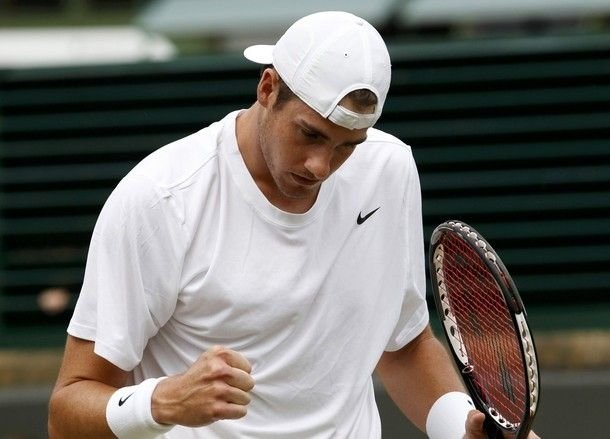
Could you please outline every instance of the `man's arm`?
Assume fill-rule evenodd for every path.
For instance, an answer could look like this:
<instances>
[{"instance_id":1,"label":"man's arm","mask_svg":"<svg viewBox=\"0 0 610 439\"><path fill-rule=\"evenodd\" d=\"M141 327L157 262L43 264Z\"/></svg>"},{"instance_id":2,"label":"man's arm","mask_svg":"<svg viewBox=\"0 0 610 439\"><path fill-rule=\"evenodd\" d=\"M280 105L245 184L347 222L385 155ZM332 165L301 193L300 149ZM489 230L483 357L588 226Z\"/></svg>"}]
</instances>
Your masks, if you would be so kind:
<instances>
[{"instance_id":1,"label":"man's arm","mask_svg":"<svg viewBox=\"0 0 610 439\"><path fill-rule=\"evenodd\" d=\"M157 423L170 425L203 426L220 419L235 419L245 416L250 399L249 392L254 386L249 362L239 353L223 347L214 347L203 353L187 371L160 381L150 399L150 412ZM130 374L95 354L93 342L69 336L57 382L52 394L49 406L49 437L63 439L93 437L102 439L115 437L106 421L106 408L113 393L126 384Z\"/></svg>"},{"instance_id":2,"label":"man's arm","mask_svg":"<svg viewBox=\"0 0 610 439\"><path fill-rule=\"evenodd\" d=\"M122 370L93 352L94 343L92 342L68 336L62 364L57 381L50 400L48 429L50 438L81 438L85 437L108 438L115 437L108 426L105 415L107 402L116 389L125 385L128 378L128 372Z\"/></svg>"},{"instance_id":3,"label":"man's arm","mask_svg":"<svg viewBox=\"0 0 610 439\"><path fill-rule=\"evenodd\" d=\"M376 371L391 398L405 415L420 429L424 432L427 415L434 402L445 393L453 391L465 392L464 387L445 348L437 339L428 325L416 338L400 350L393 352L385 352L378 363Z\"/></svg>"},{"instance_id":4,"label":"man's arm","mask_svg":"<svg viewBox=\"0 0 610 439\"><path fill-rule=\"evenodd\" d=\"M428 325L417 337L400 350L393 352L385 352L379 362L376 371L391 398L408 418L420 429L425 432L426 419L431 407L438 398L447 393L455 391L466 392L461 380L446 349L435 336ZM488 439L484 429L485 414L472 409L468 414L465 424L465 439ZM541 439L534 432L530 432L527 439Z\"/></svg>"}]
</instances>

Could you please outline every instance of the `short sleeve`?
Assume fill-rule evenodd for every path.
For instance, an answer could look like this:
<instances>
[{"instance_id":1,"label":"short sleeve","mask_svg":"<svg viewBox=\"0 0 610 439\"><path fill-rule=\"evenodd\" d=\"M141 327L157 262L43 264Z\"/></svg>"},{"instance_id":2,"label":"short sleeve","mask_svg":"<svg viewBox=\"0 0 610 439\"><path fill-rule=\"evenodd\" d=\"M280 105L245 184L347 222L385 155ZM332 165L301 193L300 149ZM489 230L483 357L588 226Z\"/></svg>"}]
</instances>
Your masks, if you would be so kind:
<instances>
[{"instance_id":1,"label":"short sleeve","mask_svg":"<svg viewBox=\"0 0 610 439\"><path fill-rule=\"evenodd\" d=\"M426 284L424 243L422 219L421 191L418 173L414 161L411 155L406 181L405 196L403 200L404 235L405 243L405 249L403 253L404 263L407 268L406 273L403 301L399 318L389 342L385 348L389 351L396 351L412 340L423 331L429 321L429 316L426 298Z\"/></svg>"},{"instance_id":2,"label":"short sleeve","mask_svg":"<svg viewBox=\"0 0 610 439\"><path fill-rule=\"evenodd\" d=\"M144 177L130 174L120 183L107 200L99 216L92 235L81 292L67 332L73 336L94 341L96 353L124 370L131 370L140 362L147 343L169 319L175 309L181 272L187 241L181 218L179 201L169 190L157 187L155 183Z\"/></svg>"}]
</instances>

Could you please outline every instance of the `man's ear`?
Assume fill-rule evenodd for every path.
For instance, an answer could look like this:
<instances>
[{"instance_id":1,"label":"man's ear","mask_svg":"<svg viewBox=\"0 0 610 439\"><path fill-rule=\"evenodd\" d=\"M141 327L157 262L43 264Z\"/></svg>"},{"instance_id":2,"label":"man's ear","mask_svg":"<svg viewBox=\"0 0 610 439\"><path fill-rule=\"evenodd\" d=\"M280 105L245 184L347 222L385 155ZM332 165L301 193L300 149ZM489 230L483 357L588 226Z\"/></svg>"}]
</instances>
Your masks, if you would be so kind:
<instances>
[{"instance_id":1,"label":"man's ear","mask_svg":"<svg viewBox=\"0 0 610 439\"><path fill-rule=\"evenodd\" d=\"M266 68L262 73L257 88L257 100L261 106L268 108L272 105L276 98L279 87L278 76L274 69L270 68Z\"/></svg>"}]
</instances>

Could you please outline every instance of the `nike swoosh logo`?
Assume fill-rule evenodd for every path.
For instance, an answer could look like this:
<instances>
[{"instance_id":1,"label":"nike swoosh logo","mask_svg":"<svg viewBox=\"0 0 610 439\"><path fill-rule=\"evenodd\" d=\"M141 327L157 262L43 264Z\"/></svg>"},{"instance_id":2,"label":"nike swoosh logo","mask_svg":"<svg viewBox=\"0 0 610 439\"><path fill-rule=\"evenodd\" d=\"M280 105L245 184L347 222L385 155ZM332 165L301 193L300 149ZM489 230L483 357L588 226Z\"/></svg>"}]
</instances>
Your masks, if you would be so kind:
<instances>
[{"instance_id":1,"label":"nike swoosh logo","mask_svg":"<svg viewBox=\"0 0 610 439\"><path fill-rule=\"evenodd\" d=\"M120 398L118 404L118 406L122 406L134 393L132 393L127 396L123 398L123 397Z\"/></svg>"},{"instance_id":2,"label":"nike swoosh logo","mask_svg":"<svg viewBox=\"0 0 610 439\"><path fill-rule=\"evenodd\" d=\"M362 213L363 212L360 212L356 221L358 225L361 225L362 224L374 214L380 207L378 207L364 216L363 218Z\"/></svg>"}]
</instances>

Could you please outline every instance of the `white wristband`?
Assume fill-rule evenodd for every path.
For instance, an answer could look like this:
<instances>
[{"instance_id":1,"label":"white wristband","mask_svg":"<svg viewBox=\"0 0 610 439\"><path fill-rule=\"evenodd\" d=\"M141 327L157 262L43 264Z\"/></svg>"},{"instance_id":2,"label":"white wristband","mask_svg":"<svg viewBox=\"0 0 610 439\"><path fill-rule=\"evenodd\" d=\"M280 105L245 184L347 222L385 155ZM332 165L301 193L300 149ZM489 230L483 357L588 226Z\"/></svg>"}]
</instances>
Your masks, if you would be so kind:
<instances>
[{"instance_id":1,"label":"white wristband","mask_svg":"<svg viewBox=\"0 0 610 439\"><path fill-rule=\"evenodd\" d=\"M154 390L159 382L166 377L148 379L137 385L120 388L115 391L108 402L106 409L106 417L108 425L114 434L120 439L152 439L172 429L174 425L163 425L156 422L152 416L151 405L151 398Z\"/></svg>"},{"instance_id":2,"label":"white wristband","mask_svg":"<svg viewBox=\"0 0 610 439\"><path fill-rule=\"evenodd\" d=\"M465 432L465 425L468 413L472 410L476 409L469 395L461 392L450 392L441 396L432 406L428 414L426 422L426 430L427 434L430 439L463 439Z\"/></svg>"}]
</instances>

